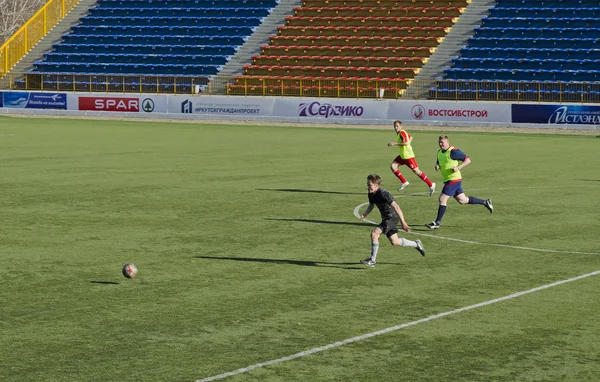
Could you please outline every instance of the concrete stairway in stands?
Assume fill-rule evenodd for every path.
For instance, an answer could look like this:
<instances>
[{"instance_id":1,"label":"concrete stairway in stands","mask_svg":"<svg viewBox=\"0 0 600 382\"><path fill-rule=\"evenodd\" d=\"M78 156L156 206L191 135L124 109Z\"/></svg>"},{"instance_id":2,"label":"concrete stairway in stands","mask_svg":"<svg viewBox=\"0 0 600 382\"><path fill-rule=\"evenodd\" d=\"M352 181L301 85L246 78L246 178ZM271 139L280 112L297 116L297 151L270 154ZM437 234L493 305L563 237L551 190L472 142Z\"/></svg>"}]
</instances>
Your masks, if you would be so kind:
<instances>
[{"instance_id":1,"label":"concrete stairway in stands","mask_svg":"<svg viewBox=\"0 0 600 382\"><path fill-rule=\"evenodd\" d=\"M216 77L209 85L212 92L220 93L225 91L225 86L227 82L232 82L234 76L243 75L243 66L247 65L252 63L252 56L260 55L260 47L269 44L269 37L277 34L277 28L284 25L287 16L293 15L293 8L302 6L302 0L280 0L280 2L265 19L257 29L223 67Z\"/></svg>"},{"instance_id":2,"label":"concrete stairway in stands","mask_svg":"<svg viewBox=\"0 0 600 382\"><path fill-rule=\"evenodd\" d=\"M423 67L405 93L407 97L413 98L415 97L422 98L427 96L429 87L436 85L434 79L443 75L444 69L451 65L451 60L459 55L460 50L467 45L467 40L473 36L475 28L480 25L483 18L488 15L489 9L496 5L496 0L472 0L465 10Z\"/></svg>"},{"instance_id":3,"label":"concrete stairway in stands","mask_svg":"<svg viewBox=\"0 0 600 382\"><path fill-rule=\"evenodd\" d=\"M67 15L22 58L10 71L10 73L18 74L23 73L33 68L33 64L38 61L41 61L44 53L52 50L52 46L60 41L63 35L67 34L73 25L78 24L81 17L87 14L88 10L96 5L97 0L81 0Z\"/></svg>"}]
</instances>

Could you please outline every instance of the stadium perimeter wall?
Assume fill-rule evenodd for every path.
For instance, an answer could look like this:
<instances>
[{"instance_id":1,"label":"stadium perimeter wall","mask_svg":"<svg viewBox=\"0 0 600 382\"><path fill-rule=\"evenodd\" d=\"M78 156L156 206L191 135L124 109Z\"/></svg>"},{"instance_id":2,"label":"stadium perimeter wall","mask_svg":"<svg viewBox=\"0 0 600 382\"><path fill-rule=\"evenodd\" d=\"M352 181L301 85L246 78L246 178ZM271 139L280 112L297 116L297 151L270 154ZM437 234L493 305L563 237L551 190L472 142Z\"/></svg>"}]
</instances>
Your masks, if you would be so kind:
<instances>
[{"instance_id":1,"label":"stadium perimeter wall","mask_svg":"<svg viewBox=\"0 0 600 382\"><path fill-rule=\"evenodd\" d=\"M600 130L600 104L563 104L496 102L407 100L378 100L356 99L272 97L206 96L140 94L133 95L123 94L29 92L6 91L0 93L0 114L70 115L75 116L107 116L128 118L179 119L243 120L279 122L348 124L359 125L388 124L392 120L400 119L407 125L515 127L584 129Z\"/></svg>"}]
</instances>

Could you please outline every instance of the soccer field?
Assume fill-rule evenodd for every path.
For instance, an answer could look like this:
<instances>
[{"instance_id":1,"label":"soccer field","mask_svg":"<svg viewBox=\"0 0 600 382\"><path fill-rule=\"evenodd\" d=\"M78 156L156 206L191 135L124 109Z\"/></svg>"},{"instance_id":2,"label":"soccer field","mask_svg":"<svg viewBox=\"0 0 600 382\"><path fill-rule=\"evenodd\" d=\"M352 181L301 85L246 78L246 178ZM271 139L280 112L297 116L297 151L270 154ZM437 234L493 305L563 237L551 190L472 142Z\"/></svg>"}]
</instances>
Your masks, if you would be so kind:
<instances>
[{"instance_id":1,"label":"soccer field","mask_svg":"<svg viewBox=\"0 0 600 382\"><path fill-rule=\"evenodd\" d=\"M0 326L0 381L197 381L223 377L230 381L597 381L600 374L600 206L599 139L593 136L537 135L445 131L452 145L466 152L474 162L462 171L466 194L494 201L493 215L482 206L460 205L451 199L441 230L431 231L423 225L435 219L441 179L434 169L439 131L411 131L418 165L439 186L435 196L429 198L427 186L405 167L401 169L411 184L403 192L388 166L399 150L386 145L395 138L391 125L372 130L188 124L173 123L0 117ZM428 255L422 258L413 248L397 248L382 239L376 268L366 268L358 262L369 255L372 224L358 221L353 211L367 202L366 175L377 172L397 200L413 230L400 236L422 240ZM131 261L140 268L137 279L123 278L120 267ZM380 222L377 209L367 219Z\"/></svg>"}]
</instances>

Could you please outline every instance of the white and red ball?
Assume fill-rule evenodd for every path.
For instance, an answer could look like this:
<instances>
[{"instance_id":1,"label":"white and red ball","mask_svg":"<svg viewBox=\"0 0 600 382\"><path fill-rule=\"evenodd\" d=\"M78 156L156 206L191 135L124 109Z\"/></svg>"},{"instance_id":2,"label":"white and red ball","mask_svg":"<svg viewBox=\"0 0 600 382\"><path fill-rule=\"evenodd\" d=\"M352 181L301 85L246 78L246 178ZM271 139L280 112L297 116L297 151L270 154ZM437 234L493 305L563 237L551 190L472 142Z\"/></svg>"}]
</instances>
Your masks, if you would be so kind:
<instances>
[{"instance_id":1,"label":"white and red ball","mask_svg":"<svg viewBox=\"0 0 600 382\"><path fill-rule=\"evenodd\" d=\"M123 275L127 278L134 278L137 276L138 270L137 266L134 264L130 263L123 265L122 271Z\"/></svg>"}]
</instances>

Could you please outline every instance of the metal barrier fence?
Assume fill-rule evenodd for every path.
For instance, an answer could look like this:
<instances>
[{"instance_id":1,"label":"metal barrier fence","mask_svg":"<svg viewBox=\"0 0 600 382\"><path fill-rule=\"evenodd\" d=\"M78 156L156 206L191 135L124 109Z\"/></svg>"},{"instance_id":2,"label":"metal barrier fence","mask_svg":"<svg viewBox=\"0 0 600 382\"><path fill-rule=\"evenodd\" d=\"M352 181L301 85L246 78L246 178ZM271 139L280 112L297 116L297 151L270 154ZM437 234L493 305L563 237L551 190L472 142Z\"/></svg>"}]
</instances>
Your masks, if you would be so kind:
<instances>
[{"instance_id":1,"label":"metal barrier fence","mask_svg":"<svg viewBox=\"0 0 600 382\"><path fill-rule=\"evenodd\" d=\"M0 47L0 78L4 75L20 60L25 56L30 49L34 46L80 1L78 0L50 0L34 15L10 38Z\"/></svg>"},{"instance_id":2,"label":"metal barrier fence","mask_svg":"<svg viewBox=\"0 0 600 382\"><path fill-rule=\"evenodd\" d=\"M421 80L369 79L297 78L242 76L233 77L219 76L206 77L180 76L67 74L54 74L10 73L0 80L0 89L76 92L121 93L189 94L260 96L357 98L378 99L416 99L488 101L559 102L600 103L600 82L533 82Z\"/></svg>"}]
</instances>

